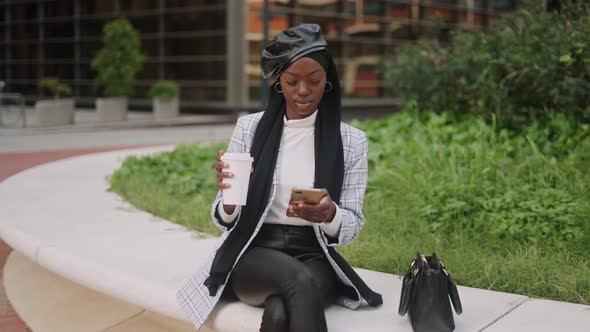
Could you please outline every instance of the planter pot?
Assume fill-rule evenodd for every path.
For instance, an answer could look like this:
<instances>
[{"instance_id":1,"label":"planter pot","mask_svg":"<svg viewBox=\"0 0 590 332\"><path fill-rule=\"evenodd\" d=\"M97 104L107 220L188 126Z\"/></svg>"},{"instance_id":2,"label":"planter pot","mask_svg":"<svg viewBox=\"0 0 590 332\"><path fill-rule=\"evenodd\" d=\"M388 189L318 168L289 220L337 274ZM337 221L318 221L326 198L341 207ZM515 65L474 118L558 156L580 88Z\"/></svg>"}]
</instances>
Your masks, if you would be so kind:
<instances>
[{"instance_id":1,"label":"planter pot","mask_svg":"<svg viewBox=\"0 0 590 332\"><path fill-rule=\"evenodd\" d=\"M170 100L163 100L159 98L154 98L153 101L154 117L156 120L161 119L165 119L177 117L179 113L179 99L175 98Z\"/></svg>"},{"instance_id":2,"label":"planter pot","mask_svg":"<svg viewBox=\"0 0 590 332\"><path fill-rule=\"evenodd\" d=\"M114 98L97 98L96 102L97 118L97 122L108 122L123 121L127 119L127 111L128 99L125 97L116 97Z\"/></svg>"},{"instance_id":3,"label":"planter pot","mask_svg":"<svg viewBox=\"0 0 590 332\"><path fill-rule=\"evenodd\" d=\"M35 105L35 114L38 119L39 126L56 126L74 124L74 99L56 99L54 100L45 100L37 101Z\"/></svg>"}]
</instances>

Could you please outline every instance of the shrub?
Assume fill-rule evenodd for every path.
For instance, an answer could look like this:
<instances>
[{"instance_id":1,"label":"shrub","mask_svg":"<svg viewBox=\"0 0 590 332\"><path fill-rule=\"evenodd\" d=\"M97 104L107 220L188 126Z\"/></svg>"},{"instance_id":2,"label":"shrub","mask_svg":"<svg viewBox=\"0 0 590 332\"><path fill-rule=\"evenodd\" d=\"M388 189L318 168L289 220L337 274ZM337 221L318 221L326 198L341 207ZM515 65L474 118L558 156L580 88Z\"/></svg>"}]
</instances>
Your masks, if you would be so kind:
<instances>
[{"instance_id":1,"label":"shrub","mask_svg":"<svg viewBox=\"0 0 590 332\"><path fill-rule=\"evenodd\" d=\"M410 102L406 111L383 120L372 120L358 126L366 131L369 142L369 183L367 194L377 193L382 196L392 193L404 193L428 224L432 232L450 234L464 231L475 239L482 236L527 242L540 242L552 246L569 241L579 243L590 234L587 218L590 213L590 172L584 170L590 159L590 125L582 125L574 132L566 126L572 123L562 114L556 114L543 127L536 121L519 131L493 128L476 116L466 115L459 119L448 113L422 113L415 102ZM548 138L544 127L563 127L561 136Z\"/></svg>"},{"instance_id":2,"label":"shrub","mask_svg":"<svg viewBox=\"0 0 590 332\"><path fill-rule=\"evenodd\" d=\"M45 89L49 91L53 96L56 99L60 98L60 96L68 96L72 94L72 90L71 87L55 78L45 78L40 81L40 86Z\"/></svg>"},{"instance_id":3,"label":"shrub","mask_svg":"<svg viewBox=\"0 0 590 332\"><path fill-rule=\"evenodd\" d=\"M526 6L514 13L506 15L494 24L489 32L468 33L455 31L451 39L451 47L447 49L435 44L424 44L400 48L396 59L388 59L383 63L382 70L391 93L405 100L418 100L425 109L437 111L451 111L484 115L490 119L492 113L500 126L520 127L522 123L533 118L545 118L548 111L565 113L578 120L590 120L590 23L590 5L565 6L561 14L543 12L541 2L528 1Z\"/></svg>"},{"instance_id":4,"label":"shrub","mask_svg":"<svg viewBox=\"0 0 590 332\"><path fill-rule=\"evenodd\" d=\"M103 47L96 55L92 61L91 66L97 73L96 82L96 86L103 87L106 96L113 97L122 97L131 95L133 90L135 77L137 73L141 70L145 57L141 52L141 43L139 34L127 19L121 18L106 24L103 29Z\"/></svg>"},{"instance_id":5,"label":"shrub","mask_svg":"<svg viewBox=\"0 0 590 332\"><path fill-rule=\"evenodd\" d=\"M158 98L164 100L171 100L179 96L179 90L178 86L175 82L169 81L158 81L153 85L147 95L151 98Z\"/></svg>"}]
</instances>

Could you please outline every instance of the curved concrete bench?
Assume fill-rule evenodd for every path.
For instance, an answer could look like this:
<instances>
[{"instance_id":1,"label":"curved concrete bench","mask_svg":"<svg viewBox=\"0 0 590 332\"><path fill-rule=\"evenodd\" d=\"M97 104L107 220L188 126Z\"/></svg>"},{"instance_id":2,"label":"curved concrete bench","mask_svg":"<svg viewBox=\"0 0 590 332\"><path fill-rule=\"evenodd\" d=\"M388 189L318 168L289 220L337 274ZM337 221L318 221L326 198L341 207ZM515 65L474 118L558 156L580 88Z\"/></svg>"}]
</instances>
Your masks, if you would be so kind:
<instances>
[{"instance_id":1,"label":"curved concrete bench","mask_svg":"<svg viewBox=\"0 0 590 332\"><path fill-rule=\"evenodd\" d=\"M215 244L216 238L197 233L134 208L113 193L107 191L108 185L106 178L128 155L149 154L171 149L171 147L117 151L82 156L42 165L22 172L0 183L0 236L15 249L49 270L85 286L141 307L179 320L188 321L176 302L175 292L193 272ZM347 332L370 331L411 331L408 319L396 315L401 283L399 276L358 269L363 278L375 289L383 294L384 305L378 308L362 307L354 312L334 305L327 309L327 318L331 331ZM459 291L463 302L464 314L456 319L457 331L481 331L529 299L524 296L460 287ZM219 304L206 325L214 331L258 331L262 310L237 302Z\"/></svg>"}]
</instances>

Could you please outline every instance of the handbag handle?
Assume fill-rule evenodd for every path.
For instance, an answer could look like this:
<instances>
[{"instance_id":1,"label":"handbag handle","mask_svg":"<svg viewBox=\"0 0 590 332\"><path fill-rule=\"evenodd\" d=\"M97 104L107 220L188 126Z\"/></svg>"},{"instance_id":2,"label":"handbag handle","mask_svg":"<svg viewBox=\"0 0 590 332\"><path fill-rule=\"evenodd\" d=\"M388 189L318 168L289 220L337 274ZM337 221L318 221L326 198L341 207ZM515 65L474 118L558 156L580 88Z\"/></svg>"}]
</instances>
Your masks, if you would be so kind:
<instances>
[{"instance_id":1,"label":"handbag handle","mask_svg":"<svg viewBox=\"0 0 590 332\"><path fill-rule=\"evenodd\" d=\"M449 297L454 308L456 313L459 315L463 313L461 301L459 296L456 284L452 278L450 274L446 269L442 261L438 260L438 264L439 264L441 269L444 273L446 275L448 292Z\"/></svg>"},{"instance_id":2,"label":"handbag handle","mask_svg":"<svg viewBox=\"0 0 590 332\"><path fill-rule=\"evenodd\" d=\"M407 312L409 308L410 299L411 295L411 292L413 288L414 281L415 281L411 271L404 275L402 282L402 286L401 290L400 301L398 309L398 314L403 317Z\"/></svg>"},{"instance_id":3,"label":"handbag handle","mask_svg":"<svg viewBox=\"0 0 590 332\"><path fill-rule=\"evenodd\" d=\"M447 275L448 293L452 304L454 308L456 313L459 315L461 315L463 311L461 301L458 292L457 287L454 281L451 277L446 270L445 271Z\"/></svg>"}]
</instances>

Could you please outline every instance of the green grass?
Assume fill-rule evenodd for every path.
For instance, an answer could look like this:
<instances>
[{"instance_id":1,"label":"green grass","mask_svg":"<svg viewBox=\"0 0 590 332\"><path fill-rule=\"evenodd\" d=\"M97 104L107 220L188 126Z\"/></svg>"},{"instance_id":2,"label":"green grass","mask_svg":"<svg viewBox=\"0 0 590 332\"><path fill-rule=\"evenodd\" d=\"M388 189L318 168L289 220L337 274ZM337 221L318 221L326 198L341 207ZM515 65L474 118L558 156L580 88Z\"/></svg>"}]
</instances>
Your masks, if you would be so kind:
<instances>
[{"instance_id":1,"label":"green grass","mask_svg":"<svg viewBox=\"0 0 590 332\"><path fill-rule=\"evenodd\" d=\"M134 175L130 175L113 190L125 199L140 209L191 229L214 235L220 235L221 231L211 222L210 211L210 207L216 193L210 193L207 195L196 195L191 197L183 196L176 196L162 189L161 185L148 182L140 176Z\"/></svg>"},{"instance_id":2,"label":"green grass","mask_svg":"<svg viewBox=\"0 0 590 332\"><path fill-rule=\"evenodd\" d=\"M403 275L417 250L426 254L436 251L459 284L475 287L571 302L590 304L590 139L588 126L575 125L560 117L549 119L544 125L536 124L517 132L501 130L476 118L457 119L447 114L422 114L411 104L407 112L381 120L355 124L367 132L370 152L369 156L370 170L364 209L367 222L359 238L350 245L339 249L354 266ZM209 218L210 205L215 195L215 173L211 167L218 149L223 148L226 142L214 145L183 146L172 152L155 157L129 159L113 175L111 181L112 189L139 208L190 228L213 234L219 234Z\"/></svg>"}]
</instances>

